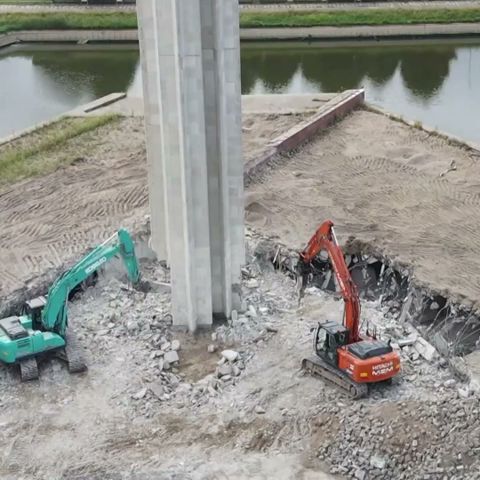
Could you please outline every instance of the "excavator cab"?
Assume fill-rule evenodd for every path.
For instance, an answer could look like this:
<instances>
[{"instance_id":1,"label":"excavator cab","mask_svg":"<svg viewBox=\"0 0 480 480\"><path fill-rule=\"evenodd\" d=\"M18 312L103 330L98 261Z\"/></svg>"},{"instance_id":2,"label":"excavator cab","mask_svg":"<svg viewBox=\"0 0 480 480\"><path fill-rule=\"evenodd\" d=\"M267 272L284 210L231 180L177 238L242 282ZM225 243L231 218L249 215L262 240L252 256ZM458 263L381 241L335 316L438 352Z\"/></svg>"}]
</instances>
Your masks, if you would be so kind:
<instances>
[{"instance_id":1,"label":"excavator cab","mask_svg":"<svg viewBox=\"0 0 480 480\"><path fill-rule=\"evenodd\" d=\"M319 356L326 360L329 363L336 366L338 362L337 353L337 348L347 345L348 341L348 330L345 326L333 321L329 321L331 322L319 323L315 330L314 339L314 352Z\"/></svg>"},{"instance_id":2,"label":"excavator cab","mask_svg":"<svg viewBox=\"0 0 480 480\"><path fill-rule=\"evenodd\" d=\"M23 314L31 318L33 328L36 329L40 328L41 324L41 320L42 312L47 302L46 298L43 296L42 296L26 301L23 307Z\"/></svg>"}]
</instances>

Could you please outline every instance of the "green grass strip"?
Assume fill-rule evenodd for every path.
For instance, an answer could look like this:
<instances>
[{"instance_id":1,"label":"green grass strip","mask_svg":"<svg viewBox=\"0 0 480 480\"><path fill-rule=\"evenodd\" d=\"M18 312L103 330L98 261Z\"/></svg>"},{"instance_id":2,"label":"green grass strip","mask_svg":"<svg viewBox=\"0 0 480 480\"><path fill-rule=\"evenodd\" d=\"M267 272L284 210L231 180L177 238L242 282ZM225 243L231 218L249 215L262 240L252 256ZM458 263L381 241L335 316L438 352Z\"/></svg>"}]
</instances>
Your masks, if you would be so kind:
<instances>
[{"instance_id":1,"label":"green grass strip","mask_svg":"<svg viewBox=\"0 0 480 480\"><path fill-rule=\"evenodd\" d=\"M82 30L97 29L133 29L137 28L136 13L120 12L74 13L48 12L43 13L8 13L0 15L0 33L5 33L13 31L28 30L67 30L78 29Z\"/></svg>"},{"instance_id":2,"label":"green grass strip","mask_svg":"<svg viewBox=\"0 0 480 480\"><path fill-rule=\"evenodd\" d=\"M480 22L480 7L472 9L426 9L422 10L414 9L410 10L402 9L377 10L325 11L260 12L243 12L241 16L241 27L246 28L300 27L327 26L376 25L391 25L433 23L458 23Z\"/></svg>"},{"instance_id":3,"label":"green grass strip","mask_svg":"<svg viewBox=\"0 0 480 480\"><path fill-rule=\"evenodd\" d=\"M241 12L240 27L247 28L300 27L325 26L374 25L387 25L437 23L463 23L480 22L480 8L461 8L445 9L411 9L365 10L337 11ZM61 13L57 11L49 13L12 13L0 14L0 33L23 30L44 30L97 29L137 29L136 13L130 12Z\"/></svg>"},{"instance_id":4,"label":"green grass strip","mask_svg":"<svg viewBox=\"0 0 480 480\"><path fill-rule=\"evenodd\" d=\"M0 153L0 184L11 183L24 178L48 173L56 169L61 164L69 164L69 158L65 157L60 161L49 159L47 154L57 150L70 140L119 119L119 115L105 115L92 117L64 119L42 128L31 135L41 135L40 140L29 145L19 147L6 148L4 153Z\"/></svg>"}]
</instances>

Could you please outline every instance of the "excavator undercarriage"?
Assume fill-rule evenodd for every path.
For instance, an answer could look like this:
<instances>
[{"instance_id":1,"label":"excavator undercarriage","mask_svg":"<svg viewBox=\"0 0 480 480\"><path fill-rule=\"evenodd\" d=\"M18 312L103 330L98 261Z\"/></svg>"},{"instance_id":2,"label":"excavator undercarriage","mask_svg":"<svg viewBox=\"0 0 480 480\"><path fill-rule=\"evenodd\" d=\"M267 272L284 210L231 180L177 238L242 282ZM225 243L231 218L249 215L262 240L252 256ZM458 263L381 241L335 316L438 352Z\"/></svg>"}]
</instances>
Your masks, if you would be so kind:
<instances>
[{"instance_id":1,"label":"excavator undercarriage","mask_svg":"<svg viewBox=\"0 0 480 480\"><path fill-rule=\"evenodd\" d=\"M310 356L302 360L302 369L307 372L318 377L334 386L342 391L346 394L355 399L359 399L368 395L368 388L367 384L358 383L351 379L348 374L331 365L318 356Z\"/></svg>"}]
</instances>

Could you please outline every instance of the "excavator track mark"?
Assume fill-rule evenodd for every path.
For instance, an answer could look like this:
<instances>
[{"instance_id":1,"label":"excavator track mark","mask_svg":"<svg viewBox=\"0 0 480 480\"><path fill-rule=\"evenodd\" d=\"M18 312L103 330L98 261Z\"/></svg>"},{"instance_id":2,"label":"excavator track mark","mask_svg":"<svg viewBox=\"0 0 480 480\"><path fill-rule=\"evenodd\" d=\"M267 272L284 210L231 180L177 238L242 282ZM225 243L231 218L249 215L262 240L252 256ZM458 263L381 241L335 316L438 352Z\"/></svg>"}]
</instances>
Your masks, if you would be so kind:
<instances>
[{"instance_id":1,"label":"excavator track mark","mask_svg":"<svg viewBox=\"0 0 480 480\"><path fill-rule=\"evenodd\" d=\"M365 384L360 384L351 379L347 374L330 365L319 357L312 357L314 356L302 359L302 369L314 375L318 376L325 381L339 389L354 399L359 399L368 395L368 386Z\"/></svg>"},{"instance_id":2,"label":"excavator track mark","mask_svg":"<svg viewBox=\"0 0 480 480\"><path fill-rule=\"evenodd\" d=\"M38 371L38 367L36 357L32 357L19 361L20 367L21 378L22 382L32 381L33 380L37 380L39 376Z\"/></svg>"},{"instance_id":3,"label":"excavator track mark","mask_svg":"<svg viewBox=\"0 0 480 480\"><path fill-rule=\"evenodd\" d=\"M69 372L72 373L80 373L86 371L87 367L82 348L78 341L74 332L70 329L68 329L65 336L66 343L65 350L65 354Z\"/></svg>"}]
</instances>

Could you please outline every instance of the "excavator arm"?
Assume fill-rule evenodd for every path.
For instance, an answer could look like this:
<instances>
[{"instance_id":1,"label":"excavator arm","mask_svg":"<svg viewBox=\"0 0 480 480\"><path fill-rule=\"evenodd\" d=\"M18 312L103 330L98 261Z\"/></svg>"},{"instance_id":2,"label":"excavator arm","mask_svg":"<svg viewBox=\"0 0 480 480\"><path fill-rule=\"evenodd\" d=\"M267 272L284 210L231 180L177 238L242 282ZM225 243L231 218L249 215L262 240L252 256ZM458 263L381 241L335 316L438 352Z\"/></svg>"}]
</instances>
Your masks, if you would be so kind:
<instances>
[{"instance_id":1,"label":"excavator arm","mask_svg":"<svg viewBox=\"0 0 480 480\"><path fill-rule=\"evenodd\" d=\"M139 270L133 241L129 234L126 230L120 229L118 232L93 250L69 270L62 274L54 283L49 290L46 304L42 312L41 322L45 330L57 333L63 337L65 333L68 323L67 306L69 293L78 285L89 277L103 265L114 257L120 256L124 263L130 281L135 284L140 280Z\"/></svg>"},{"instance_id":2,"label":"excavator arm","mask_svg":"<svg viewBox=\"0 0 480 480\"><path fill-rule=\"evenodd\" d=\"M341 294L345 303L344 318L343 323L349 332L349 344L360 340L359 332L360 320L360 305L358 292L345 262L343 253L338 243L334 230L334 225L332 221L327 220L320 226L311 238L304 250L300 253L300 257L297 266L297 275L300 286L300 298L302 297L307 284L311 269L311 265L316 256L323 250L327 251L332 267L334 271Z\"/></svg>"}]
</instances>

